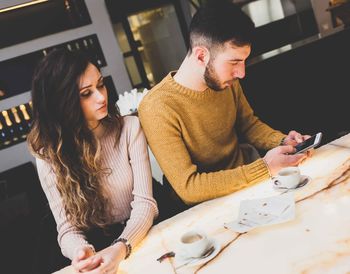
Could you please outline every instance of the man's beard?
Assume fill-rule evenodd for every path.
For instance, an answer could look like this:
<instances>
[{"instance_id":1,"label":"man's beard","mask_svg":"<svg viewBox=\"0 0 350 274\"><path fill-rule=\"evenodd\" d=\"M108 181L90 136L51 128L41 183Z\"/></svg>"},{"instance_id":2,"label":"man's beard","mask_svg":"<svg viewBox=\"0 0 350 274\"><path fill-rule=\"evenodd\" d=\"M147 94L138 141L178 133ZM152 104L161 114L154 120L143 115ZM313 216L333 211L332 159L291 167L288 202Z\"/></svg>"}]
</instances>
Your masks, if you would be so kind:
<instances>
[{"instance_id":1,"label":"man's beard","mask_svg":"<svg viewBox=\"0 0 350 274\"><path fill-rule=\"evenodd\" d=\"M207 86L215 91L220 91L224 89L221 84L215 71L212 64L211 60L210 60L207 65L205 69L204 75L204 79L206 83Z\"/></svg>"}]
</instances>

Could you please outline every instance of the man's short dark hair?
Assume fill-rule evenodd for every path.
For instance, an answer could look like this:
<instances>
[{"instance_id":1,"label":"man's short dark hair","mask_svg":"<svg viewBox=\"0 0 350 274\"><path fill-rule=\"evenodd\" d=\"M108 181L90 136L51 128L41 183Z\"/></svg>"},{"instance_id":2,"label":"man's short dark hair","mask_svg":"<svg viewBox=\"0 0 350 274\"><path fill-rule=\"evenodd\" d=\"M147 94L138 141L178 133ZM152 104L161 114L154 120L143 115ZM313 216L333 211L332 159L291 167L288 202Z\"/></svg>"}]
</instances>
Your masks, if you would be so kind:
<instances>
[{"instance_id":1,"label":"man's short dark hair","mask_svg":"<svg viewBox=\"0 0 350 274\"><path fill-rule=\"evenodd\" d=\"M212 1L208 1L206 5L198 9L198 10L193 17L190 25L189 38L189 50L188 54L191 54L192 50L195 46L206 46L209 50L217 46L223 46L225 42L230 42L236 46L240 46L251 45L254 34L254 24L250 18L242 11L240 7L231 2L224 0L214 0Z\"/></svg>"}]
</instances>

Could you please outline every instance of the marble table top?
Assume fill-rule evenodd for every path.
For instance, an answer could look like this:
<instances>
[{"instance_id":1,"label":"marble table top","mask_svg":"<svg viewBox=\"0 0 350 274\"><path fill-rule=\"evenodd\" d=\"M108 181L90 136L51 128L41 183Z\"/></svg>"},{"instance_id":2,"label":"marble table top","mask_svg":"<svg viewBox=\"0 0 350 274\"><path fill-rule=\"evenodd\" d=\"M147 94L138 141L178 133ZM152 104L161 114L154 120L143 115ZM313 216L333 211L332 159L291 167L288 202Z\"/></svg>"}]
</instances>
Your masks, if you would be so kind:
<instances>
[{"instance_id":1,"label":"marble table top","mask_svg":"<svg viewBox=\"0 0 350 274\"><path fill-rule=\"evenodd\" d=\"M117 273L227 273L250 274L262 273L271 274L281 274L350 273L350 135L347 135L315 150L314 155L299 166L302 174L310 176L312 180L304 187L293 191L296 204L296 214L293 220L285 223L259 227L242 234L225 228L224 224L235 220L238 215L239 205L242 200L269 197L282 194L273 188L271 180L267 180L253 186L227 196L205 202L160 223L152 228L147 236L134 250L130 258L122 262ZM166 252L178 250L178 240L183 233L193 229L200 229L215 239L222 248L215 257L203 264L192 266L184 266L176 271L174 259L166 259L160 264L156 259ZM60 271L59 274L73 273L69 267Z\"/></svg>"}]
</instances>

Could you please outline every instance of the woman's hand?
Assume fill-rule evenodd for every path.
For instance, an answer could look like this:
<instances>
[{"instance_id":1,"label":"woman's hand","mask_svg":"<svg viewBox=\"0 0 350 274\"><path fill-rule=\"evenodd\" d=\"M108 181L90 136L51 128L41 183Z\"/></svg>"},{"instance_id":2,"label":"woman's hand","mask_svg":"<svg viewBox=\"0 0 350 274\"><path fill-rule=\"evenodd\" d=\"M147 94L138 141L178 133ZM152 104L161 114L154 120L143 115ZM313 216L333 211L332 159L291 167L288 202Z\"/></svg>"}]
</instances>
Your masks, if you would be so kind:
<instances>
[{"instance_id":1,"label":"woman's hand","mask_svg":"<svg viewBox=\"0 0 350 274\"><path fill-rule=\"evenodd\" d=\"M126 255L126 247L124 243L120 242L117 243L104 249L100 251L94 256L91 258L101 258L102 261L98 267L86 273L89 274L116 274L117 271L120 263L125 257Z\"/></svg>"},{"instance_id":2,"label":"woman's hand","mask_svg":"<svg viewBox=\"0 0 350 274\"><path fill-rule=\"evenodd\" d=\"M72 261L72 265L74 269L77 273L81 273L89 271L94 269L100 265L102 261L102 258L97 256L93 256L96 255L91 247L86 245L86 246L81 247L76 250L75 255Z\"/></svg>"}]
</instances>

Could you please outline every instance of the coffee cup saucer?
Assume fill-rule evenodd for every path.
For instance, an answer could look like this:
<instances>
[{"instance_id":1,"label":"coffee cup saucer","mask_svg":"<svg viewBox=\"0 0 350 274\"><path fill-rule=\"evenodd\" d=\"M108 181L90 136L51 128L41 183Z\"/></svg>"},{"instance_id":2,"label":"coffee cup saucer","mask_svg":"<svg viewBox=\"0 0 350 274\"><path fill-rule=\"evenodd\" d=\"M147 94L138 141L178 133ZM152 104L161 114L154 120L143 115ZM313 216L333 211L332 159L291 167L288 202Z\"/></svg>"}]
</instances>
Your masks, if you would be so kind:
<instances>
[{"instance_id":1,"label":"coffee cup saucer","mask_svg":"<svg viewBox=\"0 0 350 274\"><path fill-rule=\"evenodd\" d=\"M221 246L219 242L215 239L211 238L210 240L210 244L208 246L208 250L213 247L215 249L208 256L195 258L186 256L182 250L180 249L176 252L175 253L174 263L175 267L177 267L181 265L185 265L189 267L203 264L209 261L217 255L221 249Z\"/></svg>"},{"instance_id":2,"label":"coffee cup saucer","mask_svg":"<svg viewBox=\"0 0 350 274\"><path fill-rule=\"evenodd\" d=\"M307 184L311 181L311 177L310 177L306 175L301 175L300 178L300 180L297 186L295 187L290 188L282 186L280 186L273 184L273 188L278 191L284 191L288 190L289 191L296 190L300 188L301 188Z\"/></svg>"}]
</instances>

